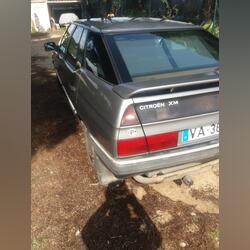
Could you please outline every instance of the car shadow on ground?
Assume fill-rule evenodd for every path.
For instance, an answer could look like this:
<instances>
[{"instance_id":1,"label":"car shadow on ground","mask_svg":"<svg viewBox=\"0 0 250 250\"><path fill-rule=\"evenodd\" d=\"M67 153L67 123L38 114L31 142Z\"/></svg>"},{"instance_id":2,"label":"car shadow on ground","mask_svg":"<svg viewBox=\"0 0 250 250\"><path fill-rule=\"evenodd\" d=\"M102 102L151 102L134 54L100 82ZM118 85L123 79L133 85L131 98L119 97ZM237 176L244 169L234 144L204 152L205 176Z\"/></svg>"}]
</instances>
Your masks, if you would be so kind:
<instances>
[{"instance_id":1,"label":"car shadow on ground","mask_svg":"<svg viewBox=\"0 0 250 250\"><path fill-rule=\"evenodd\" d=\"M32 81L31 88L31 101L32 123L31 133L32 137L32 157L41 148L53 148L57 144L70 135L76 132L78 128L78 121L74 116L64 95L58 84L54 70L46 65L48 58L47 56L33 56L31 59L31 70L32 68L31 77Z\"/></svg>"},{"instance_id":2,"label":"car shadow on ground","mask_svg":"<svg viewBox=\"0 0 250 250\"><path fill-rule=\"evenodd\" d=\"M89 220L82 231L82 239L88 249L143 249L154 250L158 249L161 245L162 240L161 235L141 204L137 200L134 194L129 191L124 181L120 183L113 183L108 186L106 192L106 201Z\"/></svg>"}]
</instances>

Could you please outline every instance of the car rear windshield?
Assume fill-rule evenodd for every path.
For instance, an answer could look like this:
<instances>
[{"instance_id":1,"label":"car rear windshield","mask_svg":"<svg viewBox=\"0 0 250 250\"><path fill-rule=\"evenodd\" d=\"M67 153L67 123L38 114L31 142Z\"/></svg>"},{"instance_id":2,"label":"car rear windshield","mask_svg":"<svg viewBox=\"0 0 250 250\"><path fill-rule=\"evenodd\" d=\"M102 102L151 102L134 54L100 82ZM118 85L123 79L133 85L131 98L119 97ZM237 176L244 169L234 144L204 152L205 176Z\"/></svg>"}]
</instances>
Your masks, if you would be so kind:
<instances>
[{"instance_id":1,"label":"car rear windshield","mask_svg":"<svg viewBox=\"0 0 250 250\"><path fill-rule=\"evenodd\" d=\"M115 55L118 65L122 65L126 66L128 73L132 79L137 77L185 70L212 67L218 66L218 40L203 30L183 30L181 31L174 31L154 32L121 34L113 35L110 39L117 52Z\"/></svg>"}]
</instances>

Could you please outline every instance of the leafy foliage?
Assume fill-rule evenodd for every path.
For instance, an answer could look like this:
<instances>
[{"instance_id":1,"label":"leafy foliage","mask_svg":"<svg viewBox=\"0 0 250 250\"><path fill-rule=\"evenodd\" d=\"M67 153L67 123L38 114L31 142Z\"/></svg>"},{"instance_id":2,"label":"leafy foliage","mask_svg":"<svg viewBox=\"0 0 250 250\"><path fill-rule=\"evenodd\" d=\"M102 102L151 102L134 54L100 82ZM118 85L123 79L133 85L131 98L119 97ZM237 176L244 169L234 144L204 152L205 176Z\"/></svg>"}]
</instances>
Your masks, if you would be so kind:
<instances>
[{"instance_id":1,"label":"leafy foliage","mask_svg":"<svg viewBox=\"0 0 250 250\"><path fill-rule=\"evenodd\" d=\"M88 17L105 17L109 14L114 14L114 16L147 17L145 16L155 17L159 17L169 19L173 19L183 21L190 22L201 25L206 29L210 31L213 35L219 36L219 12L218 10L219 0L183 0L182 3L180 1L166 0L82 0L82 3L87 12L86 15ZM173 3L179 3L174 5Z\"/></svg>"},{"instance_id":2,"label":"leafy foliage","mask_svg":"<svg viewBox=\"0 0 250 250\"><path fill-rule=\"evenodd\" d=\"M218 37L219 37L219 0L215 0L214 3L213 10L214 11L209 14L206 12L206 9L204 9L205 15L204 21L202 25L204 29L208 30L209 32ZM210 1L212 0L208 0L206 1Z\"/></svg>"},{"instance_id":3,"label":"leafy foliage","mask_svg":"<svg viewBox=\"0 0 250 250\"><path fill-rule=\"evenodd\" d=\"M169 0L161 0L160 3L159 9L157 10L153 10L153 14L152 16L156 17L160 17L168 19L171 19L175 18L178 14L178 8L176 6L172 6Z\"/></svg>"},{"instance_id":4,"label":"leafy foliage","mask_svg":"<svg viewBox=\"0 0 250 250\"><path fill-rule=\"evenodd\" d=\"M171 0L82 0L83 5L87 11L87 16L92 17L102 16L106 16L107 14L112 13L116 16L131 16L135 17L142 16L149 16L158 17L173 18L177 13L177 9L171 5Z\"/></svg>"},{"instance_id":5,"label":"leafy foliage","mask_svg":"<svg viewBox=\"0 0 250 250\"><path fill-rule=\"evenodd\" d=\"M203 28L213 34L214 36L219 37L219 27L218 23L216 23L210 20L211 21L209 21L202 25Z\"/></svg>"}]
</instances>

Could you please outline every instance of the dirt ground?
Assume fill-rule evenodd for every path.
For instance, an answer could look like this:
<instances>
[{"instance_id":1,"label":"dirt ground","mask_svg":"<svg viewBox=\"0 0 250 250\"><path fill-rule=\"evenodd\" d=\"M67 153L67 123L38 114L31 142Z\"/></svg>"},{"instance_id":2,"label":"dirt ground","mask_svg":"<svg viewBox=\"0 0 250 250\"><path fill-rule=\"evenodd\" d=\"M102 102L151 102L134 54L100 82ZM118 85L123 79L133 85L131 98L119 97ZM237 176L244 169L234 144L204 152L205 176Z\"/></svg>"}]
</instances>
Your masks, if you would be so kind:
<instances>
[{"instance_id":1,"label":"dirt ground","mask_svg":"<svg viewBox=\"0 0 250 250\"><path fill-rule=\"evenodd\" d=\"M65 97L58 87L51 61L51 53L43 51L43 43L49 39L45 37L36 37L31 41L32 53L32 165L32 249L146 249L150 250L159 249L219 249L219 210L218 206L219 192L218 161L211 163L213 166L211 170L194 175L194 184L191 188L177 182L169 181L152 185L141 185L130 179L119 185L111 185L106 188L99 185L95 172L87 163L86 153L83 132L78 120L73 115ZM56 42L59 38L53 38Z\"/></svg>"}]
</instances>

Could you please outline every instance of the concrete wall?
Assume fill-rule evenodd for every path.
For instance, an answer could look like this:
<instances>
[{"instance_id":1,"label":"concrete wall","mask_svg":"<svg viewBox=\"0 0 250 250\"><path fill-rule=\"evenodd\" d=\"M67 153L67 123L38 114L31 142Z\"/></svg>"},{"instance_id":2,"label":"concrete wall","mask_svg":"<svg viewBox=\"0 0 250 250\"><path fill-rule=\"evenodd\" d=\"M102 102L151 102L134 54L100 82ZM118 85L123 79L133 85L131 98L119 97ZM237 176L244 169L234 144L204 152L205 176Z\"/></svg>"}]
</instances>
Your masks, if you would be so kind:
<instances>
[{"instance_id":1,"label":"concrete wall","mask_svg":"<svg viewBox=\"0 0 250 250\"><path fill-rule=\"evenodd\" d=\"M50 28L50 21L49 16L47 3L45 2L41 2L37 3L31 3L31 19L32 25L36 31L41 32L47 32Z\"/></svg>"}]
</instances>

